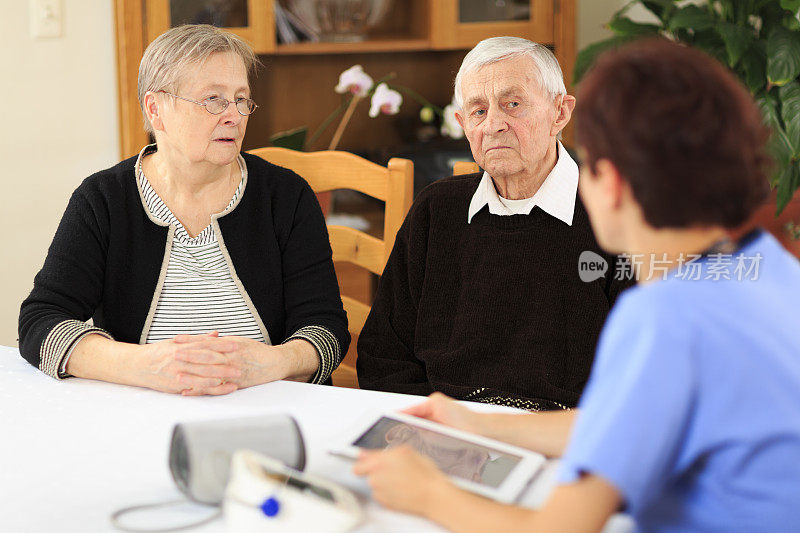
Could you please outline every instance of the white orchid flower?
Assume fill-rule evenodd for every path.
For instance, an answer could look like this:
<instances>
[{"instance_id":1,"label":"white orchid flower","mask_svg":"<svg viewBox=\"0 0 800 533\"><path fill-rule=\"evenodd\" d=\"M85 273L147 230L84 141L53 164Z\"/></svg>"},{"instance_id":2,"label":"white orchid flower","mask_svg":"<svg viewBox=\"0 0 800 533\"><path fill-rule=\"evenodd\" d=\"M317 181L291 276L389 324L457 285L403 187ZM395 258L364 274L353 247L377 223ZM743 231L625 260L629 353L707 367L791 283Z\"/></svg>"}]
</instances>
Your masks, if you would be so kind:
<instances>
[{"instance_id":1,"label":"white orchid flower","mask_svg":"<svg viewBox=\"0 0 800 533\"><path fill-rule=\"evenodd\" d=\"M365 97L373 85L373 79L363 71L362 65L355 65L340 74L339 82L335 89L336 92L342 94L348 92L356 96Z\"/></svg>"},{"instance_id":2,"label":"white orchid flower","mask_svg":"<svg viewBox=\"0 0 800 533\"><path fill-rule=\"evenodd\" d=\"M455 139L460 139L464 137L464 132L457 120L455 115L458 108L453 102L444 108L444 116L441 128L441 134L444 136L448 136Z\"/></svg>"},{"instance_id":3,"label":"white orchid flower","mask_svg":"<svg viewBox=\"0 0 800 533\"><path fill-rule=\"evenodd\" d=\"M397 114L402 103L403 99L401 94L397 91L390 89L386 83L380 83L377 87L372 97L369 115L373 119L380 113L392 115Z\"/></svg>"}]
</instances>

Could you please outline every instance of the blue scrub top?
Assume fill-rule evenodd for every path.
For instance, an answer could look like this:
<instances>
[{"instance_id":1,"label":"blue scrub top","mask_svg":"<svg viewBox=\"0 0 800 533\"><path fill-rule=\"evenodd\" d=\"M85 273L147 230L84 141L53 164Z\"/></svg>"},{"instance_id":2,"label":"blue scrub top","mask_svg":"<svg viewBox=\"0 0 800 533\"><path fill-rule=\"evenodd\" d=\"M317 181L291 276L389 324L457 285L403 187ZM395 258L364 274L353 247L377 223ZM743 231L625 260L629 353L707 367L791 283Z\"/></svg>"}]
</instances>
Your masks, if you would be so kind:
<instances>
[{"instance_id":1,"label":"blue scrub top","mask_svg":"<svg viewBox=\"0 0 800 533\"><path fill-rule=\"evenodd\" d=\"M580 412L558 476L561 483L573 483L583 472L598 475L617 487L640 531L676 532L693 531L800 531L800 264L769 233L761 232L731 256L711 255L694 262L693 271L687 276L688 267L669 272L667 279L631 288L618 299L602 333L589 383L579 404Z\"/></svg>"}]
</instances>

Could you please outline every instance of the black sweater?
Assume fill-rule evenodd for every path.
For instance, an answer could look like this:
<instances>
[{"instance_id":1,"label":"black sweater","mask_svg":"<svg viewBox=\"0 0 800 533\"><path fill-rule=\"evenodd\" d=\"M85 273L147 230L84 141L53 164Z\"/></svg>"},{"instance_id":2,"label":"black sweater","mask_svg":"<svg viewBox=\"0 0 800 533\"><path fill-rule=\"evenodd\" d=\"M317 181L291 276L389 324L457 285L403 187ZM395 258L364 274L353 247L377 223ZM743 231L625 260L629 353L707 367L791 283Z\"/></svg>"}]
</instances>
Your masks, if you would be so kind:
<instances>
[{"instance_id":1,"label":"black sweater","mask_svg":"<svg viewBox=\"0 0 800 533\"><path fill-rule=\"evenodd\" d=\"M169 228L151 221L142 204L135 177L133 157L87 178L72 195L49 250L43 267L35 278L32 292L22 304L19 321L20 352L32 365L39 367L42 344L51 330L65 320L93 320L94 325L108 331L117 341L139 343L161 271ZM243 153L248 173L246 188L237 207L218 219L222 237L219 243L226 247L237 275L250 298L273 343L278 344L303 326L323 326L336 336L342 353L346 353L350 338L336 278L324 217L309 185L292 171L273 165L255 156Z\"/></svg>"},{"instance_id":2,"label":"black sweater","mask_svg":"<svg viewBox=\"0 0 800 533\"><path fill-rule=\"evenodd\" d=\"M601 253L592 233L583 204L577 198L572 227L535 207L529 215L497 216L483 209L467 224L468 206L482 176L478 174L448 178L432 184L419 195L399 231L369 316L358 340L358 379L362 388L417 394L441 391L456 398L513 405L530 409L549 409L576 405L590 372L599 332L618 292L628 284L614 281L615 258ZM602 254L610 263L606 276L588 284L579 279L578 256L586 249Z\"/></svg>"}]
</instances>

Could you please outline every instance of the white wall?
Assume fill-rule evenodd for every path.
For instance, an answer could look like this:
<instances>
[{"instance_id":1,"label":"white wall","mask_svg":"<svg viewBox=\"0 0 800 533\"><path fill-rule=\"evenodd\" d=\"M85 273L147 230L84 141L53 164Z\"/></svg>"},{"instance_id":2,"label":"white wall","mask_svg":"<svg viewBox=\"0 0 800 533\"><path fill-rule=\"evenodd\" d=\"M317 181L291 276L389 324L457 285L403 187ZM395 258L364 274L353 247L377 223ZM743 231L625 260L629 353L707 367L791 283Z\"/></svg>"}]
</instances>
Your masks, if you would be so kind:
<instances>
[{"instance_id":1,"label":"white wall","mask_svg":"<svg viewBox=\"0 0 800 533\"><path fill-rule=\"evenodd\" d=\"M627 4L629 0L578 0L578 6L576 27L578 50L594 42L608 38L614 34L603 26L612 18L613 14ZM636 5L627 11L625 15L632 19L641 22L654 22L658 19L643 7ZM683 3L697 2L700 0L687 0Z\"/></svg>"},{"instance_id":2,"label":"white wall","mask_svg":"<svg viewBox=\"0 0 800 533\"><path fill-rule=\"evenodd\" d=\"M29 2L25 0L1 0L2 20L0 24L0 94L5 120L0 130L0 278L0 345L17 345L18 306L31 290L33 277L40 267L70 194L84 178L96 171L114 165L118 159L118 126L112 1L62 0L63 32L60 38L34 40L29 33Z\"/></svg>"},{"instance_id":3,"label":"white wall","mask_svg":"<svg viewBox=\"0 0 800 533\"><path fill-rule=\"evenodd\" d=\"M611 32L603 27L611 18L614 13L624 5L625 0L578 0L577 5L577 12L576 29L578 50L582 49L589 44L607 38L611 36Z\"/></svg>"},{"instance_id":4,"label":"white wall","mask_svg":"<svg viewBox=\"0 0 800 533\"><path fill-rule=\"evenodd\" d=\"M594 42L608 38L612 36L612 32L602 27L612 18L613 14L627 4L629 0L577 0L577 14L576 29L578 45L578 50ZM641 5L633 6L626 12L626 16L637 22L650 23L658 23L658 18ZM677 5L682 6L690 4L704 4L706 0L681 0Z\"/></svg>"}]
</instances>

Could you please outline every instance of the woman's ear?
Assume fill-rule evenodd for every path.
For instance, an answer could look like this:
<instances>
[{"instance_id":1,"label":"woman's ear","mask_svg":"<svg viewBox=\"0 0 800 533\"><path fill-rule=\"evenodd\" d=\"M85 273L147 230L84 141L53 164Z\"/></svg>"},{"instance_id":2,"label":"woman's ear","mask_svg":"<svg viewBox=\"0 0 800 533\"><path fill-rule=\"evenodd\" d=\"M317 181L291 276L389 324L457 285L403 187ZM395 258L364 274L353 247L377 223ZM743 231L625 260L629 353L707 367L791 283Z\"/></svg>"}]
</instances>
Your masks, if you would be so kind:
<instances>
[{"instance_id":1,"label":"woman's ear","mask_svg":"<svg viewBox=\"0 0 800 533\"><path fill-rule=\"evenodd\" d=\"M551 136L555 136L563 130L569 122L576 104L576 100L573 95L557 95L555 119L551 129Z\"/></svg>"},{"instance_id":2,"label":"woman's ear","mask_svg":"<svg viewBox=\"0 0 800 533\"><path fill-rule=\"evenodd\" d=\"M607 159L598 159L595 164L595 178L598 182L599 187L602 191L606 200L606 206L617 210L622 204L625 193L628 186L627 182L623 179L619 171L613 163Z\"/></svg>"},{"instance_id":3,"label":"woman's ear","mask_svg":"<svg viewBox=\"0 0 800 533\"><path fill-rule=\"evenodd\" d=\"M164 129L164 126L161 114L162 109L155 93L151 91L147 91L144 97L143 107L147 118L151 125L154 131L160 131Z\"/></svg>"}]
</instances>

